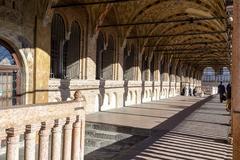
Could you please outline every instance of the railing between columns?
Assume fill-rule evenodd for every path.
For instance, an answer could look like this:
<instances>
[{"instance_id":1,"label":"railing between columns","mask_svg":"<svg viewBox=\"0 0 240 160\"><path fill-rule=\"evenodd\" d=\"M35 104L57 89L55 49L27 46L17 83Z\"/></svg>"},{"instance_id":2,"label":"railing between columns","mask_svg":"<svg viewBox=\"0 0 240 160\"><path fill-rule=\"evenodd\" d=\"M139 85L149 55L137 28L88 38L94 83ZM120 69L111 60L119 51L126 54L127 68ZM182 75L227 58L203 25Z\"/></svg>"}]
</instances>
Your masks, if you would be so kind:
<instances>
[{"instance_id":1,"label":"railing between columns","mask_svg":"<svg viewBox=\"0 0 240 160\"><path fill-rule=\"evenodd\" d=\"M32 160L36 159L41 160L60 160L62 156L62 160L83 160L84 152L85 124L85 113L84 109L85 103L85 98L81 96L80 92L78 91L74 94L75 98L75 101L68 102L64 103L55 103L40 105L35 105L19 106L12 108L6 108L0 110L0 141L6 140L6 160L17 160L20 158L26 160ZM20 141L20 136L24 134L24 153L24 157L19 157Z\"/></svg>"}]
</instances>

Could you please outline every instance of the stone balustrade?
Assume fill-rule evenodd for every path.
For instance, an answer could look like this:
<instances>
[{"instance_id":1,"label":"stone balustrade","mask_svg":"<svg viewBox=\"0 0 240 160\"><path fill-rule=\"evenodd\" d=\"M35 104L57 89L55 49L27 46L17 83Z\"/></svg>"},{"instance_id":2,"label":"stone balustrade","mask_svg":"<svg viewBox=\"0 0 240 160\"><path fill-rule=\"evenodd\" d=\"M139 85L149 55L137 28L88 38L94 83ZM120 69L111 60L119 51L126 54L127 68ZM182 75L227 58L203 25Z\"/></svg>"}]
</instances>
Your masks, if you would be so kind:
<instances>
[{"instance_id":1,"label":"stone balustrade","mask_svg":"<svg viewBox=\"0 0 240 160\"><path fill-rule=\"evenodd\" d=\"M52 103L46 104L18 106L10 108L4 108L0 110L0 138L1 142L6 141L6 160L16 160L21 159L28 160L32 160L36 159L41 160L49 160L47 159L58 160L62 159L65 160L82 160L84 155L85 122L85 110L84 112L85 101L84 96L83 98L78 90L74 95L75 97L74 101L71 101L63 103ZM21 140L24 142L24 153L21 153L22 157L19 155L21 146L20 145L21 141L20 138L23 134L25 139Z\"/></svg>"},{"instance_id":2,"label":"stone balustrade","mask_svg":"<svg viewBox=\"0 0 240 160\"><path fill-rule=\"evenodd\" d=\"M85 109L87 113L91 113L101 111L132 105L143 103L175 96L180 95L181 86L179 82L159 81L125 81L103 80L79 80L75 79L71 80L67 80L51 79L49 82L49 102L60 101L67 101L73 99L73 95L76 90L80 89L82 93L86 99L86 107Z\"/></svg>"}]
</instances>

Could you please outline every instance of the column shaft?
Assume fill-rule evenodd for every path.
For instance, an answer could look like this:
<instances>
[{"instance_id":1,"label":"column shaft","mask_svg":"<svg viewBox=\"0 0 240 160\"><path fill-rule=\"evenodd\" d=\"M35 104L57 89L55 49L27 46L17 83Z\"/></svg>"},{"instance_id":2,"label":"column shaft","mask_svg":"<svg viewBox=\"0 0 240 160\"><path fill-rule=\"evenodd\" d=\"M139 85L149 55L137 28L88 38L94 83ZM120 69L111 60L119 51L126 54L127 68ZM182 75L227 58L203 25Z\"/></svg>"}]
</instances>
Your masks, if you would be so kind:
<instances>
[{"instance_id":1,"label":"column shaft","mask_svg":"<svg viewBox=\"0 0 240 160\"><path fill-rule=\"evenodd\" d=\"M233 158L234 160L238 160L240 156L240 108L240 98L239 100L240 94L240 68L239 64L240 60L240 1L238 0L234 0L233 7L233 46L232 65L232 96L234 97L232 97L233 121Z\"/></svg>"}]
</instances>

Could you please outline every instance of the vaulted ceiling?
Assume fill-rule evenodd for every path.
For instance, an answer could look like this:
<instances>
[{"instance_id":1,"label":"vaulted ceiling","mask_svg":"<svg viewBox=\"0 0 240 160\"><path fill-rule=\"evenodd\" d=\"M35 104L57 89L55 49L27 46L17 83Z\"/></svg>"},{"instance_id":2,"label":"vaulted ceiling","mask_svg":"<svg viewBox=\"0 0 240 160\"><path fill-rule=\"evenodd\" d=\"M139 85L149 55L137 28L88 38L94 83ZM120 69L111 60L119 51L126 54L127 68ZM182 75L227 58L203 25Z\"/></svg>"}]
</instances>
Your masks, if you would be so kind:
<instances>
[{"instance_id":1,"label":"vaulted ceiling","mask_svg":"<svg viewBox=\"0 0 240 160\"><path fill-rule=\"evenodd\" d=\"M223 0L94 0L60 0L54 4L53 8L74 7L85 8L88 12L92 24L95 31L113 29L117 30L124 41L132 41L136 42L142 46L141 52L147 51L153 53L158 53L168 57L182 61L182 63L187 63L195 65L197 67L202 67L211 66L215 67L222 66L229 66L231 55L231 25L229 21L229 15L227 14L226 5L230 2L226 2Z\"/></svg>"}]
</instances>

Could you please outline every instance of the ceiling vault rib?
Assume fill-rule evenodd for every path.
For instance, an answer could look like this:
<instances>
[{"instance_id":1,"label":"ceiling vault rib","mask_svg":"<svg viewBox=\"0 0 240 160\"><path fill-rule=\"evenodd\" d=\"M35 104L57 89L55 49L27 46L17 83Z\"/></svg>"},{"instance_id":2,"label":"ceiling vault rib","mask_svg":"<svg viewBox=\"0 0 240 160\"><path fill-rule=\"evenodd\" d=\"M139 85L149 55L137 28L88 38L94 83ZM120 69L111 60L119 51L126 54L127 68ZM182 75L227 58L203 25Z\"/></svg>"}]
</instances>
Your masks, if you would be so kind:
<instances>
[{"instance_id":1,"label":"ceiling vault rib","mask_svg":"<svg viewBox=\"0 0 240 160\"><path fill-rule=\"evenodd\" d=\"M120 24L116 24L102 25L98 26L99 28L116 27L124 27L139 25L145 25L156 24L160 24L177 23L187 22L191 23L203 21L220 20L228 19L226 18L221 16L217 17L213 17L197 18L190 18L175 20L164 20L158 21L142 22L126 23Z\"/></svg>"},{"instance_id":2,"label":"ceiling vault rib","mask_svg":"<svg viewBox=\"0 0 240 160\"><path fill-rule=\"evenodd\" d=\"M62 4L54 5L50 7L53 8L63 8L72 7L87 6L93 5L106 4L110 4L121 3L125 3L135 1L139 1L137 0L108 0L106 1L89 2L80 2L76 3Z\"/></svg>"},{"instance_id":3,"label":"ceiling vault rib","mask_svg":"<svg viewBox=\"0 0 240 160\"><path fill-rule=\"evenodd\" d=\"M133 36L128 36L127 39L135 39L150 38L154 38L169 37L176 37L181 36L196 35L207 35L216 34L220 34L227 33L227 31L225 30L221 31L217 31L207 32L203 32L187 33L172 34L160 35L149 35Z\"/></svg>"}]
</instances>

